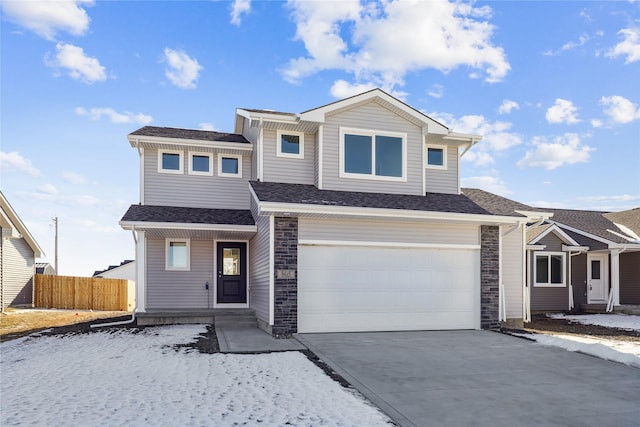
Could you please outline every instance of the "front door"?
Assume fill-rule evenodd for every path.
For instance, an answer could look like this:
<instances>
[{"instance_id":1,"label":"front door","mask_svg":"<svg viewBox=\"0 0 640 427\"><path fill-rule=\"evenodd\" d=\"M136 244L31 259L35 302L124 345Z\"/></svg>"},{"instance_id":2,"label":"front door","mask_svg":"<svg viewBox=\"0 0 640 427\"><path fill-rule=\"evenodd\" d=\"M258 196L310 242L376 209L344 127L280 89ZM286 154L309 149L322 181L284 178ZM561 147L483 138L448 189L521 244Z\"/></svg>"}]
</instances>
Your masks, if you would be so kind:
<instances>
[{"instance_id":1,"label":"front door","mask_svg":"<svg viewBox=\"0 0 640 427\"><path fill-rule=\"evenodd\" d=\"M587 261L587 303L602 303L607 301L607 270L606 268L607 254L588 254Z\"/></svg>"},{"instance_id":2,"label":"front door","mask_svg":"<svg viewBox=\"0 0 640 427\"><path fill-rule=\"evenodd\" d=\"M246 264L246 243L240 242L217 242L217 303L238 303L242 304L247 302Z\"/></svg>"}]
</instances>

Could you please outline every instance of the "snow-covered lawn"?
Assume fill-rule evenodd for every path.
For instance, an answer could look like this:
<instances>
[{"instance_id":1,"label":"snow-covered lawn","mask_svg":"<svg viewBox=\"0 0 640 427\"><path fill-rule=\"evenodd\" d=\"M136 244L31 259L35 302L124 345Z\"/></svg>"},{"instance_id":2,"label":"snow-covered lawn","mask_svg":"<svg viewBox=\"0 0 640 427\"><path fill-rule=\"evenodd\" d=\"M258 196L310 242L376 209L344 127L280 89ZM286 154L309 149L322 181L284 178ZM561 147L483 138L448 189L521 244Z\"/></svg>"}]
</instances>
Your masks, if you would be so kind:
<instances>
[{"instance_id":1,"label":"snow-covered lawn","mask_svg":"<svg viewBox=\"0 0 640 427\"><path fill-rule=\"evenodd\" d=\"M523 336L536 340L538 344L561 347L571 351L577 351L594 356L640 368L640 342L608 339L595 336L591 337L571 335L558 333L546 333L544 334L528 334ZM557 319L563 319L584 324L601 326L640 331L640 316L620 314L599 314L577 315L553 314L548 316Z\"/></svg>"},{"instance_id":2,"label":"snow-covered lawn","mask_svg":"<svg viewBox=\"0 0 640 427\"><path fill-rule=\"evenodd\" d=\"M116 329L76 335L54 336L31 336L1 344L0 425L59 426L111 426L116 425L139 426L185 426L192 425L225 426L236 425L351 426L356 425L379 426L389 425L390 419L355 392L341 386L299 352L246 355L206 354L171 347L177 344L193 342L196 336L205 331L202 325L180 325L140 329Z\"/></svg>"}]
</instances>

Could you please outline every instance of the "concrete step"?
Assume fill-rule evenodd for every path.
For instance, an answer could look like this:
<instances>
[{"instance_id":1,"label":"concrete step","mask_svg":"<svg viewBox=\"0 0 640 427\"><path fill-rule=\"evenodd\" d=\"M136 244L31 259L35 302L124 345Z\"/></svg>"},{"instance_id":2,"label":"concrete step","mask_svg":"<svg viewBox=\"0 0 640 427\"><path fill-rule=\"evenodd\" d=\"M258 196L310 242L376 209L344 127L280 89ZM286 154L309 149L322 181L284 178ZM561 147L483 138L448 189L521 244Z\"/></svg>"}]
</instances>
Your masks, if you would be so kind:
<instances>
[{"instance_id":1,"label":"concrete step","mask_svg":"<svg viewBox=\"0 0 640 427\"><path fill-rule=\"evenodd\" d=\"M237 326L257 326L257 320L254 311L249 309L224 309L224 311L220 310L216 310L214 317L214 325L222 327Z\"/></svg>"}]
</instances>

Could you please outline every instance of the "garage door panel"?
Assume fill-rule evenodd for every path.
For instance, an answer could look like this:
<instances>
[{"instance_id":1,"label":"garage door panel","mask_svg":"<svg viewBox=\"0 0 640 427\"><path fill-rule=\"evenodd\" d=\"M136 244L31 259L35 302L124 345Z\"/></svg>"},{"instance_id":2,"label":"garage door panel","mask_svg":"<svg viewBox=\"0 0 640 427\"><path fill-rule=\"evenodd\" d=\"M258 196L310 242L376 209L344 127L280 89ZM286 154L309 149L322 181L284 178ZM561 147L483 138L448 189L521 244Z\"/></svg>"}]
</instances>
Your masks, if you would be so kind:
<instances>
[{"instance_id":1,"label":"garage door panel","mask_svg":"<svg viewBox=\"0 0 640 427\"><path fill-rule=\"evenodd\" d=\"M299 246L298 308L299 332L441 329L473 329L479 325L479 255L477 250L439 249L416 249L322 246Z\"/></svg>"}]
</instances>

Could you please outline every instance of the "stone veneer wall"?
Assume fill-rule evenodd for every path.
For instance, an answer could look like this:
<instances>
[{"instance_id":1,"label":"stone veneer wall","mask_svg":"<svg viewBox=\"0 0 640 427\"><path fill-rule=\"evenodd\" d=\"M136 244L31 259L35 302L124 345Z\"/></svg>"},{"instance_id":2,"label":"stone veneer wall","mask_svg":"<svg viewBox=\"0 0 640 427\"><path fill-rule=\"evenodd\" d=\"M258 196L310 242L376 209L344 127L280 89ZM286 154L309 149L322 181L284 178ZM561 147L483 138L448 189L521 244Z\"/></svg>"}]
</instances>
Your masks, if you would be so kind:
<instances>
[{"instance_id":1,"label":"stone veneer wall","mask_svg":"<svg viewBox=\"0 0 640 427\"><path fill-rule=\"evenodd\" d=\"M298 217L274 217L274 323L271 333L277 337L286 337L297 332L297 279L298 275L297 268L298 234Z\"/></svg>"},{"instance_id":2,"label":"stone veneer wall","mask_svg":"<svg viewBox=\"0 0 640 427\"><path fill-rule=\"evenodd\" d=\"M481 246L480 253L481 275L481 329L497 329L500 327L499 316L499 258L500 254L499 239L499 226L481 226Z\"/></svg>"}]
</instances>

